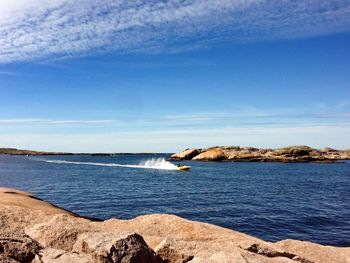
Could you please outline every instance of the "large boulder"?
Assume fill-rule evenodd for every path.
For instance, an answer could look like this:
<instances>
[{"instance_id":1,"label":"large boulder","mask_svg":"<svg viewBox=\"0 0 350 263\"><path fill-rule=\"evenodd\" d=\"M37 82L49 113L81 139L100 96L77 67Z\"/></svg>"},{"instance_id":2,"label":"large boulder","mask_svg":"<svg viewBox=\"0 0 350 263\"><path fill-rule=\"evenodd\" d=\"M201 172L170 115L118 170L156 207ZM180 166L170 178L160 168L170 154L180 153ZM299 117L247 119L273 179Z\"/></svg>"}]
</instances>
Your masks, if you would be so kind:
<instances>
[{"instance_id":1,"label":"large boulder","mask_svg":"<svg viewBox=\"0 0 350 263\"><path fill-rule=\"evenodd\" d=\"M91 256L94 262L99 263L106 263L104 262L113 263L162 263L163 261L146 243L142 237L135 233L123 233L97 232L93 232L89 233L79 234L78 239L73 248L73 252L80 254L87 254Z\"/></svg>"},{"instance_id":2,"label":"large boulder","mask_svg":"<svg viewBox=\"0 0 350 263\"><path fill-rule=\"evenodd\" d=\"M220 149L212 149L201 153L193 158L192 160L201 161L220 161L226 159L227 157L224 152Z\"/></svg>"},{"instance_id":3,"label":"large boulder","mask_svg":"<svg viewBox=\"0 0 350 263\"><path fill-rule=\"evenodd\" d=\"M25 230L27 234L36 240L38 240L44 247L48 247L61 250L71 251L78 238L79 234L90 232L94 230L94 228L89 220L81 218L74 217L64 214L57 214L59 215L54 215L43 222L36 224L32 226L27 226Z\"/></svg>"},{"instance_id":4,"label":"large boulder","mask_svg":"<svg viewBox=\"0 0 350 263\"><path fill-rule=\"evenodd\" d=\"M156 253L166 260L167 263L185 263L191 261L194 257L194 255L189 255L183 253L185 253L183 247L179 249L179 244L180 246L181 242L177 242L172 239L164 239L155 249ZM188 248L192 246L188 243L190 242L185 242L185 246Z\"/></svg>"},{"instance_id":5,"label":"large boulder","mask_svg":"<svg viewBox=\"0 0 350 263\"><path fill-rule=\"evenodd\" d=\"M0 262L13 262L30 263L35 257L39 252L41 248L40 244L27 235L23 233L19 233L14 231L9 231L6 229L1 228L0 233Z\"/></svg>"}]
</instances>

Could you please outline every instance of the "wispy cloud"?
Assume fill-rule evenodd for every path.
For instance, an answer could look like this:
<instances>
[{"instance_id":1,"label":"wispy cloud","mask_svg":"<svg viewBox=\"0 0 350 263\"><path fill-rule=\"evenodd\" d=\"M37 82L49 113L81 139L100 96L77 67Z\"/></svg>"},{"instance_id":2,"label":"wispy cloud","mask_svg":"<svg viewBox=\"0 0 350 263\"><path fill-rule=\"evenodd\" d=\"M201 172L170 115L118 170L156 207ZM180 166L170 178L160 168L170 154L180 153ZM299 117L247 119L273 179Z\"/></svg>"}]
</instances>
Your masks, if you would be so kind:
<instances>
[{"instance_id":1,"label":"wispy cloud","mask_svg":"<svg viewBox=\"0 0 350 263\"><path fill-rule=\"evenodd\" d=\"M349 30L350 26L350 2L343 0L312 0L308 1L276 0L267 1L261 0L222 0L218 1L204 0L182 0L154 1L143 0L133 1L122 0L118 1L100 0L53 0L49 1L41 0L24 1L20 0L5 0L0 2L0 63L46 59L56 59L75 56L80 56L104 52L175 51L206 46L224 42L232 42L253 41L265 39L292 38L319 35Z\"/></svg>"},{"instance_id":2,"label":"wispy cloud","mask_svg":"<svg viewBox=\"0 0 350 263\"><path fill-rule=\"evenodd\" d=\"M315 107L294 110L286 108L262 109L247 105L230 112L201 112L176 115L155 116L151 118L142 118L137 121L110 119L85 119L71 116L71 119L55 118L22 118L0 119L0 146L6 147L31 148L56 151L72 151L83 152L104 151L108 152L123 151L139 152L144 151L177 151L190 147L204 147L216 145L235 145L265 147L280 147L295 144L304 144L319 147L329 146L337 148L350 148L350 114L347 103L342 101L331 105L325 104L326 110ZM336 106L341 105L340 110Z\"/></svg>"},{"instance_id":3,"label":"wispy cloud","mask_svg":"<svg viewBox=\"0 0 350 263\"><path fill-rule=\"evenodd\" d=\"M0 75L17 75L17 73L9 71L0 71Z\"/></svg>"},{"instance_id":4,"label":"wispy cloud","mask_svg":"<svg viewBox=\"0 0 350 263\"><path fill-rule=\"evenodd\" d=\"M30 149L56 151L81 152L171 152L179 151L189 147L196 147L200 148L216 145L233 145L263 147L281 147L291 145L307 145L320 148L327 146L341 149L350 147L350 125L344 126L319 125L317 126L269 127L254 126L252 127L229 127L205 129L195 129L185 130L181 129L161 130L155 130L148 132L142 132L136 131L132 132L94 133L74 134L50 133L28 134L19 134L15 136L8 134L2 134L0 137L0 146L5 147L30 148Z\"/></svg>"},{"instance_id":5,"label":"wispy cloud","mask_svg":"<svg viewBox=\"0 0 350 263\"><path fill-rule=\"evenodd\" d=\"M150 123L153 125L160 123L163 125L196 126L203 125L201 126L214 125L224 125L228 123L238 125L267 125L286 124L290 125L298 123L317 124L346 123L350 123L350 111L342 111L344 107L339 110L337 107L330 109L328 107L326 111L319 111L315 112L313 109L305 110L294 110L282 108L278 109L261 110L251 107L245 107L231 112L217 112L191 113L179 115L169 115L157 118L142 120L140 122Z\"/></svg>"},{"instance_id":6,"label":"wispy cloud","mask_svg":"<svg viewBox=\"0 0 350 263\"><path fill-rule=\"evenodd\" d=\"M67 119L65 120L61 119L55 120L51 119L29 118L19 118L17 119L0 119L0 125L7 126L28 125L32 126L39 125L51 126L60 125L99 125L114 124L118 122L117 120L107 119L109 120L103 120L99 119L93 120L79 120L73 119L75 120Z\"/></svg>"},{"instance_id":7,"label":"wispy cloud","mask_svg":"<svg viewBox=\"0 0 350 263\"><path fill-rule=\"evenodd\" d=\"M204 129L211 127L223 127L230 126L239 127L256 125L263 126L285 126L302 125L306 124L310 126L315 125L329 125L338 124L336 125L350 124L350 112L347 108L348 103L340 102L333 105L325 105L321 111L318 106L312 107L308 109L299 109L295 110L286 108L266 109L261 109L250 106L241 107L231 111L195 112L185 114L156 116L141 118L133 121L113 119L80 119L76 118L68 119L56 118L52 119L46 118L6 118L0 119L0 126L14 126L23 125L36 127L37 126L55 126L64 125L71 126L75 125L98 126L109 125L130 131L137 130L144 131L148 129L159 128L181 127L190 129L202 127ZM341 107L336 107L341 104Z\"/></svg>"}]
</instances>

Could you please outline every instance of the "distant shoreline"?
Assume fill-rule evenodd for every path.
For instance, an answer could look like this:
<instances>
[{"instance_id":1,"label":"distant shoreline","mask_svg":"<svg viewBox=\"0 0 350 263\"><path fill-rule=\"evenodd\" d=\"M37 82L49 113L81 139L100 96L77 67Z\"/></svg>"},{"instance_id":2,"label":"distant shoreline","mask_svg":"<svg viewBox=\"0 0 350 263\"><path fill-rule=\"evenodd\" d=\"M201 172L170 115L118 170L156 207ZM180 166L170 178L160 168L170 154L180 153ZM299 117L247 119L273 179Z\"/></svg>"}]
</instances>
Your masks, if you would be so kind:
<instances>
[{"instance_id":1,"label":"distant shoreline","mask_svg":"<svg viewBox=\"0 0 350 263\"><path fill-rule=\"evenodd\" d=\"M74 155L107 156L143 155L153 156L160 155L170 155L169 161L203 161L226 162L274 162L297 163L306 162L325 163L332 163L343 160L350 160L350 149L343 150L328 148L317 149L307 146L291 146L277 149L267 148L242 147L238 146L215 146L208 148L192 148L176 153L152 153L148 152L132 153L84 153L56 152L38 151L10 148L0 148L0 155L40 156L51 156Z\"/></svg>"},{"instance_id":2,"label":"distant shoreline","mask_svg":"<svg viewBox=\"0 0 350 263\"><path fill-rule=\"evenodd\" d=\"M64 155L81 155L102 156L107 156L128 155L150 155L169 154L169 155L172 153L150 153L146 152L134 153L81 153L61 152L55 152L39 151L27 150L12 148L0 148L0 155L21 155L38 156L51 155L55 156Z\"/></svg>"}]
</instances>

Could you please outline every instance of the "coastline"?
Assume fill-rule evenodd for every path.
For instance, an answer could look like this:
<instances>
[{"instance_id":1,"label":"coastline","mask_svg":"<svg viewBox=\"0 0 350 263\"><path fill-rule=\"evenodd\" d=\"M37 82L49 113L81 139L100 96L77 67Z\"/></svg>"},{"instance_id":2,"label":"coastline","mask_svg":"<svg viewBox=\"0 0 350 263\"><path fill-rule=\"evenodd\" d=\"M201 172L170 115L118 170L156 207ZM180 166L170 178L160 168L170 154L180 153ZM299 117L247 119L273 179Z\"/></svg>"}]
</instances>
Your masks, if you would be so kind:
<instances>
[{"instance_id":1,"label":"coastline","mask_svg":"<svg viewBox=\"0 0 350 263\"><path fill-rule=\"evenodd\" d=\"M216 146L208 148L189 148L174 154L170 153L155 153L151 152L129 153L82 153L60 152L53 152L26 150L11 148L0 148L0 155L16 155L39 156L81 155L100 156L114 156L137 155L155 156L161 154L166 154L170 155L169 161L203 161L226 162L267 162L302 163L313 162L318 163L332 163L344 160L350 160L350 149L339 150L327 147L320 149L313 148L303 145L301 146L290 146L276 149L233 146Z\"/></svg>"},{"instance_id":2,"label":"coastline","mask_svg":"<svg viewBox=\"0 0 350 263\"><path fill-rule=\"evenodd\" d=\"M345 263L350 261L350 248L325 246L309 242L294 240L284 240L272 243L235 231L209 224L187 220L174 215L162 214L156 214L140 216L130 220L111 219L100 222L84 218L37 198L29 193L14 189L6 188L0 188L0 213L1 233L0 246L4 248L0 256L1 262L102 262L166 262L170 263L185 262L218 262L281 262L328 263L333 262Z\"/></svg>"},{"instance_id":3,"label":"coastline","mask_svg":"<svg viewBox=\"0 0 350 263\"><path fill-rule=\"evenodd\" d=\"M51 155L55 156L62 155L80 155L101 156L113 156L134 155L148 155L152 156L153 155L164 154L168 154L170 155L172 153L156 153L150 152L130 153L125 153L121 152L113 153L82 153L62 152L56 152L38 151L21 149L11 148L0 148L0 155L21 155L38 156Z\"/></svg>"}]
</instances>

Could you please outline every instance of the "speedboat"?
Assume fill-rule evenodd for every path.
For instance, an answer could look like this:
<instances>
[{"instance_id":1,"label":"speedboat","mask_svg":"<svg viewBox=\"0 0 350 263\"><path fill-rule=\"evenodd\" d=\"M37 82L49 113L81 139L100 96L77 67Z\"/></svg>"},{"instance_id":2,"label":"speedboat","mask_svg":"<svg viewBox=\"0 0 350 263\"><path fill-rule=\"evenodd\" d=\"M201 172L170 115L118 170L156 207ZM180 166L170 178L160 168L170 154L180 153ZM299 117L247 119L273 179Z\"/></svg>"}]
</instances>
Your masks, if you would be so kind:
<instances>
[{"instance_id":1,"label":"speedboat","mask_svg":"<svg viewBox=\"0 0 350 263\"><path fill-rule=\"evenodd\" d=\"M186 171L190 169L191 167L192 166L178 165L177 166L178 170Z\"/></svg>"}]
</instances>

